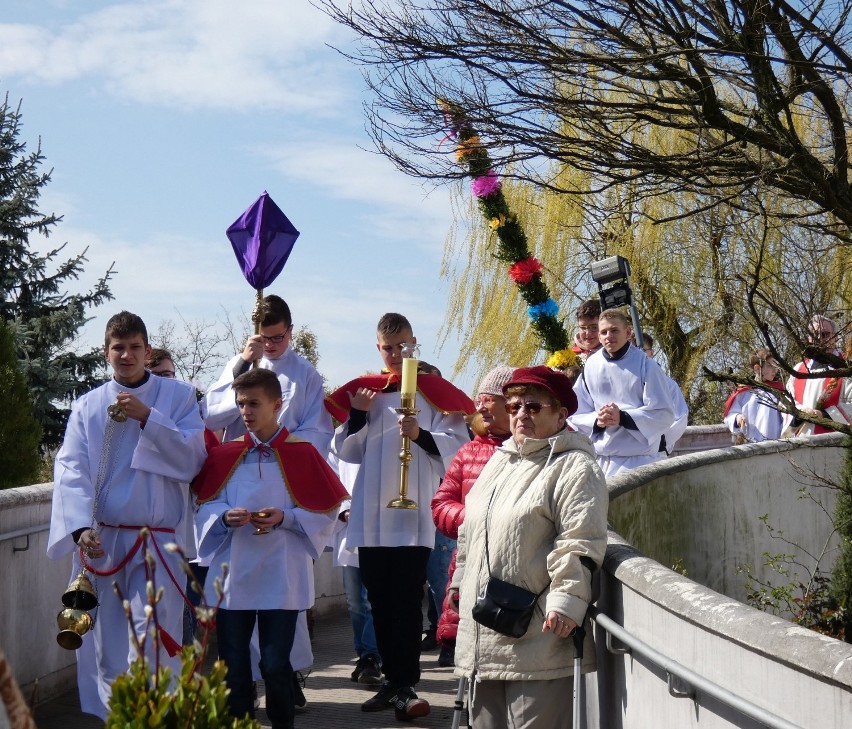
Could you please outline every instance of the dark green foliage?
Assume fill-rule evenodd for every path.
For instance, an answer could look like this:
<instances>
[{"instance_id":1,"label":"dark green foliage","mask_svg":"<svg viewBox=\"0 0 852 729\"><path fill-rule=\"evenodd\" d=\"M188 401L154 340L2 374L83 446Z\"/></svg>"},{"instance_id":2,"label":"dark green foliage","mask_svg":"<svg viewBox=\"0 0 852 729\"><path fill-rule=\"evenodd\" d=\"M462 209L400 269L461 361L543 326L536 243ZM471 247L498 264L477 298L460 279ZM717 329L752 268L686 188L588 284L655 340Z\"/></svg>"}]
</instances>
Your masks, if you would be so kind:
<instances>
[{"instance_id":1,"label":"dark green foliage","mask_svg":"<svg viewBox=\"0 0 852 729\"><path fill-rule=\"evenodd\" d=\"M73 294L66 291L70 282L80 277L86 261L85 252L63 259L63 244L42 254L33 250L30 235L48 236L61 218L52 214L43 216L37 205L42 189L50 180L50 173L40 169L44 159L40 148L28 153L25 142L20 141L20 108L10 108L8 95L0 106L0 318L8 324L14 338L19 366L26 378L33 404L33 414L42 427L42 444L48 448L57 446L63 435L70 401L102 382L104 371L103 357L99 348L77 353L74 348L78 332L88 319L85 311L112 298L108 284L112 267L88 292Z\"/></svg>"},{"instance_id":2,"label":"dark green foliage","mask_svg":"<svg viewBox=\"0 0 852 729\"><path fill-rule=\"evenodd\" d=\"M41 429L32 414L32 406L25 377L19 370L12 335L5 323L0 318L0 412L0 488L10 488L33 483L36 479L41 463L39 452L39 444L41 440Z\"/></svg>"},{"instance_id":3,"label":"dark green foliage","mask_svg":"<svg viewBox=\"0 0 852 729\"><path fill-rule=\"evenodd\" d=\"M845 641L852 643L852 440L847 440L845 461L838 488L834 520L840 539L839 553L832 572L831 595L845 614Z\"/></svg>"}]
</instances>

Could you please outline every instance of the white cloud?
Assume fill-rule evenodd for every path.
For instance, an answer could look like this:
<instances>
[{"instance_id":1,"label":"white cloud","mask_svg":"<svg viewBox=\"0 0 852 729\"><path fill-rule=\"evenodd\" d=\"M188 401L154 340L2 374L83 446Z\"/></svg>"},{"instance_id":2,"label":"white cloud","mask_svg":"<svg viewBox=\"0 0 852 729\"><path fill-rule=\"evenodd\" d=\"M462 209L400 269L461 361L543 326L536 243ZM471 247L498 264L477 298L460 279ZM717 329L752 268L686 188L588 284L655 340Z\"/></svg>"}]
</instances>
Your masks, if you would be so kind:
<instances>
[{"instance_id":1,"label":"white cloud","mask_svg":"<svg viewBox=\"0 0 852 729\"><path fill-rule=\"evenodd\" d=\"M364 203L366 226L380 236L398 239L402 230L408 239L432 250L440 250L450 221L449 186L434 188L429 184L409 177L395 168L385 157L359 148L353 140L340 139L332 141L298 141L253 150L255 155L268 157L276 169L286 178L310 184L334 198Z\"/></svg>"},{"instance_id":2,"label":"white cloud","mask_svg":"<svg viewBox=\"0 0 852 729\"><path fill-rule=\"evenodd\" d=\"M113 94L145 103L190 108L216 108L243 111L274 108L297 112L330 110L351 96L340 73L340 58L323 44L343 41L341 29L306 0L241 0L152 0L142 3L111 4L58 27L29 24L0 24L0 77L6 80L16 77L53 84L79 79L98 80Z\"/></svg>"}]
</instances>

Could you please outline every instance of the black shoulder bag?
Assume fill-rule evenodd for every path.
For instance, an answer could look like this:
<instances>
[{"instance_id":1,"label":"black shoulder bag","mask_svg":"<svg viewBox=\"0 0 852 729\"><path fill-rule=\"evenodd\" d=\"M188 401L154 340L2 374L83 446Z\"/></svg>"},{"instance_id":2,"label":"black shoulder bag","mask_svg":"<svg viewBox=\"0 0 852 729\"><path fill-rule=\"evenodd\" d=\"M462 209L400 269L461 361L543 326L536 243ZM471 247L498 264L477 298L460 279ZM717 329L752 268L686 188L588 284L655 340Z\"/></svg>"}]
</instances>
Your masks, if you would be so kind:
<instances>
[{"instance_id":1,"label":"black shoulder bag","mask_svg":"<svg viewBox=\"0 0 852 729\"><path fill-rule=\"evenodd\" d=\"M488 521L494 493L493 491L486 511L485 530L485 542L486 560L489 576L484 592L478 596L471 613L474 620L487 628L506 636L516 638L522 637L528 629L538 600L550 586L550 580L541 592L537 594L494 577L491 574L488 541Z\"/></svg>"}]
</instances>

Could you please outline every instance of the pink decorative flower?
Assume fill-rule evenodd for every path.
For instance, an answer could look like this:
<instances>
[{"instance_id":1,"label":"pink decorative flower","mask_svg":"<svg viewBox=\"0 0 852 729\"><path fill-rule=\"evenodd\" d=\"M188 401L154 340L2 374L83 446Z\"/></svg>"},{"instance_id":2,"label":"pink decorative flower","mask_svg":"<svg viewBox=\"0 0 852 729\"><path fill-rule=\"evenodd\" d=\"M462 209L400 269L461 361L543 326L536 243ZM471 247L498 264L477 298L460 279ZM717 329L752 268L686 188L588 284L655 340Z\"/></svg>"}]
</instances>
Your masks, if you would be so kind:
<instances>
[{"instance_id":1,"label":"pink decorative flower","mask_svg":"<svg viewBox=\"0 0 852 729\"><path fill-rule=\"evenodd\" d=\"M535 276L541 276L542 270L542 264L534 257L530 257L514 263L509 269L509 274L515 283L520 284L528 284Z\"/></svg>"},{"instance_id":2,"label":"pink decorative flower","mask_svg":"<svg viewBox=\"0 0 852 729\"><path fill-rule=\"evenodd\" d=\"M488 197L499 192L501 183L495 171L490 169L485 175L475 178L472 183L472 191L475 196L482 198Z\"/></svg>"}]
</instances>

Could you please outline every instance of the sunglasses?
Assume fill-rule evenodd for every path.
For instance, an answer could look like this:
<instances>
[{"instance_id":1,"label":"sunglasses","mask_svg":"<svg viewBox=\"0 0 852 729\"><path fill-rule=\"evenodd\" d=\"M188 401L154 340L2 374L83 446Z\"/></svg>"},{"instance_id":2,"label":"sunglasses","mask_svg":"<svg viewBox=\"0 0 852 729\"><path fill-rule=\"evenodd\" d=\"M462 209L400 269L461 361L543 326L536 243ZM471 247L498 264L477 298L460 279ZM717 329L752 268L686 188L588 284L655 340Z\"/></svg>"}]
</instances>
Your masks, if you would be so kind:
<instances>
[{"instance_id":1,"label":"sunglasses","mask_svg":"<svg viewBox=\"0 0 852 729\"><path fill-rule=\"evenodd\" d=\"M523 402L513 401L515 402L510 402L505 405L506 411L511 415L517 415L521 410L525 410L530 415L538 415L543 408L553 407L553 405L531 401L529 402Z\"/></svg>"}]
</instances>

